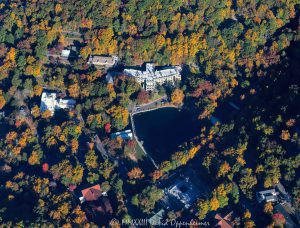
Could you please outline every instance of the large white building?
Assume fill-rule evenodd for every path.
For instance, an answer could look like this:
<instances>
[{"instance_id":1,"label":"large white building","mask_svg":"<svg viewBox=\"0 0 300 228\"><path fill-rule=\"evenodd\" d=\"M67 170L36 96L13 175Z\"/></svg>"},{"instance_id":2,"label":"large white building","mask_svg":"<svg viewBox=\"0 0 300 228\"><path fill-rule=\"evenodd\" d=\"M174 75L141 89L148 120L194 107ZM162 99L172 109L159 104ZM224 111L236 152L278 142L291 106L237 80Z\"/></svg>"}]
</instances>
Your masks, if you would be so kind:
<instances>
[{"instance_id":1,"label":"large white building","mask_svg":"<svg viewBox=\"0 0 300 228\"><path fill-rule=\"evenodd\" d=\"M176 66L164 67L164 68L160 70L156 70L153 63L146 63L146 69L144 70L130 69L129 68L124 70L124 74L130 76L135 77L135 78L139 84L140 83L143 88L148 91L154 90L156 86L157 85L161 85L165 83L165 82L169 82L173 84L177 81L181 80L181 68L180 66Z\"/></svg>"},{"instance_id":2,"label":"large white building","mask_svg":"<svg viewBox=\"0 0 300 228\"><path fill-rule=\"evenodd\" d=\"M42 94L41 99L41 103L40 108L41 112L48 110L52 113L52 115L54 114L55 110L60 109L71 109L75 107L76 101L72 99L67 99L57 98L57 93L53 92L45 92L45 90Z\"/></svg>"},{"instance_id":3,"label":"large white building","mask_svg":"<svg viewBox=\"0 0 300 228\"><path fill-rule=\"evenodd\" d=\"M176 198L183 204L184 204L185 208L188 208L195 202L199 195L199 189L188 179L190 178L187 178L183 179L179 179L172 185L167 189L165 189L165 192L169 193L171 195Z\"/></svg>"}]
</instances>

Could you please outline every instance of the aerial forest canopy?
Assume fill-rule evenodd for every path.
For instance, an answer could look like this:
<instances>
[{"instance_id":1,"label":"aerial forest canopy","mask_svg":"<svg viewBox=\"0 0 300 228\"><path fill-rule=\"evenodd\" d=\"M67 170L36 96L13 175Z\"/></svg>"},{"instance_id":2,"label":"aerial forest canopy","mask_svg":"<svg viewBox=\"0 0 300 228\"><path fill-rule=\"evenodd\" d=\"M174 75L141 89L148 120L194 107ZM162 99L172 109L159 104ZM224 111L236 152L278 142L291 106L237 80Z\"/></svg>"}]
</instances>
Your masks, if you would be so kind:
<instances>
[{"instance_id":1,"label":"aerial forest canopy","mask_svg":"<svg viewBox=\"0 0 300 228\"><path fill-rule=\"evenodd\" d=\"M206 215L230 204L239 204L239 192L245 199L253 200L255 191L258 186L269 188L280 181L284 183L292 196L294 209L300 210L299 158L299 88L300 84L299 77L299 0L235 0L88 0L3 0L0 5L0 227L18 227L42 224L66 227L85 225L105 224L106 220L94 221L86 211L76 200L74 189L101 183L101 188L113 198L114 218L130 218L136 210L143 214L149 214L164 195L155 183L170 172L191 162L197 163L215 182L211 195L206 199L198 199L197 219L204 219ZM182 80L176 88L166 88L172 103L192 112L199 119L205 123L199 134L150 173L129 161L130 170L123 170L121 163L113 162L98 152L95 139L92 135L96 132L115 160L127 161L136 149L135 141L109 138L110 132L124 130L130 124L130 111L128 107L133 103L148 100L148 95L133 78L120 75L111 83L107 83L104 70L87 63L91 55L111 56L116 54L124 66L135 66L154 61L159 66L182 65ZM44 90L59 91L62 98L69 97L76 101L76 106L71 111L57 110L54 115L48 110L40 111L41 95ZM231 97L240 104L238 117L226 123L208 124L208 120L221 105ZM60 52L66 48L73 47L69 60L59 61ZM242 220L245 226L252 227L251 215Z\"/></svg>"},{"instance_id":2,"label":"aerial forest canopy","mask_svg":"<svg viewBox=\"0 0 300 228\"><path fill-rule=\"evenodd\" d=\"M68 31L80 31L83 41L79 43L81 58L78 65L91 54L118 54L128 64L140 64L145 61L157 61L160 65L171 64L196 64L196 77L187 78L186 86L192 96L198 98L203 93L209 93L209 101L195 102L196 108L204 103L209 103L206 110L201 110L202 117L206 117L215 106L218 98L230 93L231 89L246 77L250 77L259 73L263 74L263 70L278 60L278 54L289 45L292 35L289 24L296 16L295 1L192 1L171 0L167 1L93 1L9 1L1 4L1 26L0 33L2 66L1 64L1 80L12 81L10 90L16 90L21 80L19 75L27 76L27 84L40 85L41 76L46 74L50 85L65 88L73 83L75 79L66 82L62 75L52 79L54 73L44 65L48 48L62 48L65 42L68 42ZM8 88L1 93L8 93ZM69 89L76 90L75 85Z\"/></svg>"}]
</instances>

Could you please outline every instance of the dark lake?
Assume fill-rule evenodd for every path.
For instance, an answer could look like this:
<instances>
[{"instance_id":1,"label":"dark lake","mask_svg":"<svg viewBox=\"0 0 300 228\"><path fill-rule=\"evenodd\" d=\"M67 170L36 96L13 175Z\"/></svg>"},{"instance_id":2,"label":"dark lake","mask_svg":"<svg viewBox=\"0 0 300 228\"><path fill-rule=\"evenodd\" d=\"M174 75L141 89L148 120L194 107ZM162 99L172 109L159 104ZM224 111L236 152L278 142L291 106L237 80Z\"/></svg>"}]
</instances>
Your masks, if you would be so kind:
<instances>
[{"instance_id":1,"label":"dark lake","mask_svg":"<svg viewBox=\"0 0 300 228\"><path fill-rule=\"evenodd\" d=\"M169 159L171 154L177 151L178 147L179 146L195 136L200 134L200 121L193 119L192 114L185 111L180 111L175 108L165 108L134 115L134 121L137 135L139 140L143 142L144 147L147 151L157 163L164 161Z\"/></svg>"}]
</instances>

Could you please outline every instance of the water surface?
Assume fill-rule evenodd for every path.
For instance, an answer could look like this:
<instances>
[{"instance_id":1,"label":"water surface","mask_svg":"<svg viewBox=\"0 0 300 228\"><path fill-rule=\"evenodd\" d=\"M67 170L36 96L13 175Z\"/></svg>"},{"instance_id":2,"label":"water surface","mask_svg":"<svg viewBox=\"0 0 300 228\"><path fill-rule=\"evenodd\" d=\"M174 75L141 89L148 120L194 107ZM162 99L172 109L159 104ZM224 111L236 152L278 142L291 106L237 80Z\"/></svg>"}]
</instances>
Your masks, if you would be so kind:
<instances>
[{"instance_id":1,"label":"water surface","mask_svg":"<svg viewBox=\"0 0 300 228\"><path fill-rule=\"evenodd\" d=\"M179 146L195 136L200 134L200 122L192 117L191 113L184 111L180 111L175 108L164 108L153 111L137 114L133 116L137 135L139 140L143 142L144 147L148 153L152 156L154 160L158 163L169 159L171 154L177 151Z\"/></svg>"}]
</instances>

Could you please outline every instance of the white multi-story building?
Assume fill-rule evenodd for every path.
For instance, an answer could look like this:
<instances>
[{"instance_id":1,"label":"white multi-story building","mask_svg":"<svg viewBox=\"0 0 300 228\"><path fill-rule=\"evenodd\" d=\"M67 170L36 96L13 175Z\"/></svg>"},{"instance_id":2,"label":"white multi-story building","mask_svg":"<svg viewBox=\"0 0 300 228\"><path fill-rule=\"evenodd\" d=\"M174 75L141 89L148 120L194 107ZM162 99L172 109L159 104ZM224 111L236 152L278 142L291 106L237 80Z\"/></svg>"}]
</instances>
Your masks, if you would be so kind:
<instances>
[{"instance_id":1,"label":"white multi-story building","mask_svg":"<svg viewBox=\"0 0 300 228\"><path fill-rule=\"evenodd\" d=\"M129 69L129 68L124 70L124 74L130 76L135 77L135 78L139 84L140 83L143 88L148 91L154 90L156 86L157 85L161 85L165 83L165 82L169 82L173 84L177 81L181 81L181 68L180 66L176 66L164 67L164 68L160 70L156 70L153 63L146 63L146 68L145 70Z\"/></svg>"},{"instance_id":2,"label":"white multi-story building","mask_svg":"<svg viewBox=\"0 0 300 228\"><path fill-rule=\"evenodd\" d=\"M41 98L41 103L40 108L41 112L48 110L52 113L52 115L54 114L55 110L60 109L71 109L75 107L76 101L72 99L67 99L57 98L57 93L51 92L43 92Z\"/></svg>"}]
</instances>

